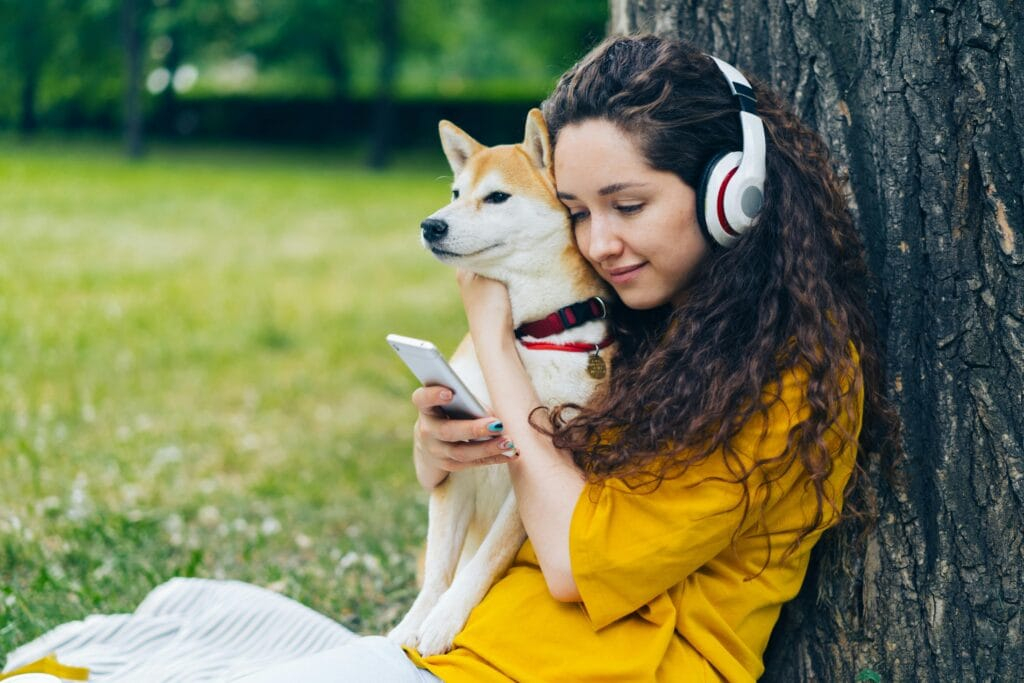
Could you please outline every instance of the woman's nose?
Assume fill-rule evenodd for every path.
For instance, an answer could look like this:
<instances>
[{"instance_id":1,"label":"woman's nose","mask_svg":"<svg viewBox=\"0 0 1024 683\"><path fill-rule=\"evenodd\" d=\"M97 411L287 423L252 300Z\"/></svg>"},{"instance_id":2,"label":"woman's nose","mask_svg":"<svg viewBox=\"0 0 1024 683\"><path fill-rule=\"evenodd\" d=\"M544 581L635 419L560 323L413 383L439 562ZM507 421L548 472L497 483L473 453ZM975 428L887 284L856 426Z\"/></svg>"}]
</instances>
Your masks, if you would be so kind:
<instances>
[{"instance_id":1,"label":"woman's nose","mask_svg":"<svg viewBox=\"0 0 1024 683\"><path fill-rule=\"evenodd\" d=\"M598 215L592 215L590 220L587 250L591 262L601 262L618 255L622 249L622 243L609 221Z\"/></svg>"}]
</instances>

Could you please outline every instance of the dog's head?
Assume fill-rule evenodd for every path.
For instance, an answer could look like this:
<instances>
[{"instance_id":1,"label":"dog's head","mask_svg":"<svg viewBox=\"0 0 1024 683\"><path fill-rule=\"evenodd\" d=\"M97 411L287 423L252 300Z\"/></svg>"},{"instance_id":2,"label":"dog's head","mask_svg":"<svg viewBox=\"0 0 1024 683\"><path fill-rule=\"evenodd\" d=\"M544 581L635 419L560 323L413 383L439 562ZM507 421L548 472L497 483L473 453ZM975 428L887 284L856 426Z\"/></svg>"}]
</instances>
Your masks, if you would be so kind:
<instances>
[{"instance_id":1,"label":"dog's head","mask_svg":"<svg viewBox=\"0 0 1024 683\"><path fill-rule=\"evenodd\" d=\"M547 128L540 110L534 109L528 113L523 143L486 147L450 122L442 120L439 125L441 143L453 172L452 201L421 222L422 243L443 262L503 281L516 275L534 272L547 255L563 253L572 240L567 211L556 197L552 166L552 149Z\"/></svg>"}]
</instances>

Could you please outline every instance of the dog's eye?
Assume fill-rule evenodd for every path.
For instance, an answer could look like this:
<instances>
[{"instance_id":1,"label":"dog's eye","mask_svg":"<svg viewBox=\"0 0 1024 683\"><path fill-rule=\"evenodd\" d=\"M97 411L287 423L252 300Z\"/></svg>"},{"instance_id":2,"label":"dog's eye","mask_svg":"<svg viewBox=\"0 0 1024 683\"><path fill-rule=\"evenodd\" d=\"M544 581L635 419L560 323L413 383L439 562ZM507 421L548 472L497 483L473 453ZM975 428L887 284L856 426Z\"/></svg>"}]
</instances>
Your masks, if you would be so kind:
<instances>
[{"instance_id":1,"label":"dog's eye","mask_svg":"<svg viewBox=\"0 0 1024 683\"><path fill-rule=\"evenodd\" d=\"M453 189L452 191L452 195L453 199L458 199L459 197L459 190L457 189Z\"/></svg>"},{"instance_id":2,"label":"dog's eye","mask_svg":"<svg viewBox=\"0 0 1024 683\"><path fill-rule=\"evenodd\" d=\"M486 196L484 200L485 203L499 204L504 202L510 198L510 195L506 193L498 191L495 191Z\"/></svg>"}]
</instances>

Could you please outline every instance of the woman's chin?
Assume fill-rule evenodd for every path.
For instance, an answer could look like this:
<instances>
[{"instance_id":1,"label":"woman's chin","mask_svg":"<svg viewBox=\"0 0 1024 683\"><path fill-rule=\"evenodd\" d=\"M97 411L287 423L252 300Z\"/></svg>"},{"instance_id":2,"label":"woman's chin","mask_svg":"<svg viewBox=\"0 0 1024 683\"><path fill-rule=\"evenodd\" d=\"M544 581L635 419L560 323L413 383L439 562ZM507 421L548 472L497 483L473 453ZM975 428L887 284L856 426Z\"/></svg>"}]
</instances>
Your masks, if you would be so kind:
<instances>
[{"instance_id":1,"label":"woman's chin","mask_svg":"<svg viewBox=\"0 0 1024 683\"><path fill-rule=\"evenodd\" d=\"M670 300L668 296L660 295L656 292L644 291L639 291L624 288L624 290L615 290L621 302L628 307L635 310L647 310L656 308L665 304Z\"/></svg>"}]
</instances>

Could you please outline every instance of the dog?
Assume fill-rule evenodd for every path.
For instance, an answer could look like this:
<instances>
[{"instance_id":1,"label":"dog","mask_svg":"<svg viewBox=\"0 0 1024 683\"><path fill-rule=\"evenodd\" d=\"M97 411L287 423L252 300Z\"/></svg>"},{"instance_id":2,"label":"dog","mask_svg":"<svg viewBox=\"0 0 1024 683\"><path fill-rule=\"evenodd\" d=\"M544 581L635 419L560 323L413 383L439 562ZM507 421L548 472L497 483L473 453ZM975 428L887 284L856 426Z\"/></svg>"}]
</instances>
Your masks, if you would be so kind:
<instances>
[{"instance_id":1,"label":"dog","mask_svg":"<svg viewBox=\"0 0 1024 683\"><path fill-rule=\"evenodd\" d=\"M443 262L503 282L508 288L520 357L544 406L587 402L606 375L614 349L607 322L608 287L578 252L567 211L556 196L549 134L541 112L535 108L528 113L523 143L485 147L449 121L439 122L441 145L453 172L452 202L421 222L422 244ZM423 586L406 616L387 637L426 656L448 651L475 606L509 566L526 537L506 467L483 466L452 473L431 492ZM451 358L451 365L475 396L489 406L489 395L468 334Z\"/></svg>"}]
</instances>

